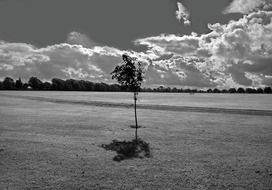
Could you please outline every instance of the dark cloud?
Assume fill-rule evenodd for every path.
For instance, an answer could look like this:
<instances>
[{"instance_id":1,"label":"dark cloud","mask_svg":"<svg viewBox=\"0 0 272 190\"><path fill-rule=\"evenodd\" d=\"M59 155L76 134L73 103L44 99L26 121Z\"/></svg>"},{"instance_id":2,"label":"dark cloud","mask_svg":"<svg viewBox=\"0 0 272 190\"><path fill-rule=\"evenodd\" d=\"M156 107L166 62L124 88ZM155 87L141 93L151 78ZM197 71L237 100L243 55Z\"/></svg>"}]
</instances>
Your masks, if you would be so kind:
<instances>
[{"instance_id":1,"label":"dark cloud","mask_svg":"<svg viewBox=\"0 0 272 190\"><path fill-rule=\"evenodd\" d=\"M259 74L268 75L272 76L272 55L268 56L256 56L251 59L250 63L246 64L240 64L241 69L243 69L245 71Z\"/></svg>"},{"instance_id":2,"label":"dark cloud","mask_svg":"<svg viewBox=\"0 0 272 190\"><path fill-rule=\"evenodd\" d=\"M234 66L233 66L229 68L229 73L230 71L233 80L237 83L241 85L247 86L251 86L253 82L253 81L249 79L245 76L245 72L244 70L240 70L238 69Z\"/></svg>"}]
</instances>

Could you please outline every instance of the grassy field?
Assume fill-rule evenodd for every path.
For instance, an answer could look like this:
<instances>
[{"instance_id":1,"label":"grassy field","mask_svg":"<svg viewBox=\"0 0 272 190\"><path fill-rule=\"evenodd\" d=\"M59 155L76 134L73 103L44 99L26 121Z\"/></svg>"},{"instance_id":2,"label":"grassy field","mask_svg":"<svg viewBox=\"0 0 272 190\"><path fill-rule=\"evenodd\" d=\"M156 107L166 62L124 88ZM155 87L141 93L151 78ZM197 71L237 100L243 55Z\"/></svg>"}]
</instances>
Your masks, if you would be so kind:
<instances>
[{"instance_id":1,"label":"grassy field","mask_svg":"<svg viewBox=\"0 0 272 190\"><path fill-rule=\"evenodd\" d=\"M139 93L139 104L156 105L183 106L206 107L222 108L243 109L272 110L272 94L197 94L191 95L187 93ZM64 92L66 93L55 91L49 91L45 92L41 91L0 91L0 95L18 95L22 96L35 97L41 97L58 99L72 101L76 100L84 102L93 101L111 102L118 103L133 103L133 94L124 92L119 93L113 92Z\"/></svg>"},{"instance_id":2,"label":"grassy field","mask_svg":"<svg viewBox=\"0 0 272 190\"><path fill-rule=\"evenodd\" d=\"M0 92L0 189L272 189L272 117L270 116L212 113L206 113L142 109L138 110L140 125L145 126L139 130L139 136L150 144L152 157L143 159L129 159L118 163L112 160L117 153L105 150L100 146L115 139L120 140L131 140L134 136L134 130L128 127L134 122L133 110L127 108L92 106L79 104L59 103L3 96L1 94L16 94L16 92ZM252 108L270 110L271 106L270 97L266 96L261 100L250 95L247 101L240 97L240 108ZM22 92L20 95L50 97L71 100L77 97L73 92L51 92L47 94L43 92ZM239 102L236 97L229 99L220 97L226 100L223 105L232 108L233 100L236 99L236 108ZM96 95L98 101L108 100L109 94ZM174 102L171 96L167 98L156 95L157 100L163 99L167 102ZM117 92L114 96L118 98L111 101L123 102ZM218 97L206 97L214 100L219 103ZM142 101L151 101L143 99L150 95L142 95ZM87 98L87 93L80 96ZM128 100L131 95L125 95ZM262 107L264 101L268 101Z\"/></svg>"}]
</instances>

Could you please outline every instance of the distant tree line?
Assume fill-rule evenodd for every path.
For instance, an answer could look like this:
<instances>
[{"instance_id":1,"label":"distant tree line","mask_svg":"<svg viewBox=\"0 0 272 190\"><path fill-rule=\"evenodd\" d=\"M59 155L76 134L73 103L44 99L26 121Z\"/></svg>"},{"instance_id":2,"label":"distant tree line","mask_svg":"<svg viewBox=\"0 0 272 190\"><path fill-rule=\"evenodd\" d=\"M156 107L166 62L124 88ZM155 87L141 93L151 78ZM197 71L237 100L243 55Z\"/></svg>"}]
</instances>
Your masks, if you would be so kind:
<instances>
[{"instance_id":1,"label":"distant tree line","mask_svg":"<svg viewBox=\"0 0 272 190\"><path fill-rule=\"evenodd\" d=\"M36 77L32 77L28 80L29 81L25 83L24 84L20 78L16 81L10 77L6 77L3 81L0 81L0 90L32 90L53 91L122 91L125 89L122 89L120 85L116 84L96 83L90 81L69 79L65 80L63 80L58 78L54 78L49 82L44 82L39 79Z\"/></svg>"},{"instance_id":2,"label":"distant tree line","mask_svg":"<svg viewBox=\"0 0 272 190\"><path fill-rule=\"evenodd\" d=\"M0 81L0 90L31 90L54 91L108 91L115 92L124 91L128 91L128 89L123 88L121 85L117 84L96 83L94 82L82 80L69 79L65 80L54 78L49 82L44 82L36 77L31 77L25 84L20 78L15 80L10 77L6 77L3 81ZM194 89L184 88L186 89L180 88L175 88L177 87L172 88L168 87L160 86L156 88L141 88L141 92L148 92L171 93L238 93L243 94L241 93L256 94L271 94L272 92L271 87L257 88L235 88L225 89L221 90L216 88L212 89L204 90Z\"/></svg>"},{"instance_id":3,"label":"distant tree line","mask_svg":"<svg viewBox=\"0 0 272 190\"><path fill-rule=\"evenodd\" d=\"M212 89L211 88L206 90L197 89L193 89L185 88L186 89L180 88L173 87L175 88L173 88L161 86L160 87L151 89L152 88L146 88L142 89L142 91L149 92L159 92L178 93L218 93L237 93L244 94L242 93L253 94L260 94L264 93L267 94L271 94L272 92L272 91L271 87L257 88L243 88L241 87L236 89L236 88L223 89L221 90L216 88Z\"/></svg>"}]
</instances>

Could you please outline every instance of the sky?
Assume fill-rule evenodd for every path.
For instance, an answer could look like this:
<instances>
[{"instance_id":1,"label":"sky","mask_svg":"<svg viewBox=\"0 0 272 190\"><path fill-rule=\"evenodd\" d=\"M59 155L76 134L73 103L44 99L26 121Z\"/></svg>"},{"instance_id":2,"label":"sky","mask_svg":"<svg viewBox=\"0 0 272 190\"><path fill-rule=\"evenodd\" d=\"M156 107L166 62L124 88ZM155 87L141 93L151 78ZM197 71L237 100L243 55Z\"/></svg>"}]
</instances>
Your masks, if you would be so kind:
<instances>
[{"instance_id":1,"label":"sky","mask_svg":"<svg viewBox=\"0 0 272 190\"><path fill-rule=\"evenodd\" d=\"M137 58L143 62L145 70L145 79L144 86L150 87L169 86L196 88L262 87L272 85L272 0L136 0L7 0L0 0L0 80L8 76L28 80L31 76L35 76L45 81L50 81L53 77L65 79L72 78L99 82L114 83L110 74L116 65L122 63L121 55L126 53Z\"/></svg>"}]
</instances>

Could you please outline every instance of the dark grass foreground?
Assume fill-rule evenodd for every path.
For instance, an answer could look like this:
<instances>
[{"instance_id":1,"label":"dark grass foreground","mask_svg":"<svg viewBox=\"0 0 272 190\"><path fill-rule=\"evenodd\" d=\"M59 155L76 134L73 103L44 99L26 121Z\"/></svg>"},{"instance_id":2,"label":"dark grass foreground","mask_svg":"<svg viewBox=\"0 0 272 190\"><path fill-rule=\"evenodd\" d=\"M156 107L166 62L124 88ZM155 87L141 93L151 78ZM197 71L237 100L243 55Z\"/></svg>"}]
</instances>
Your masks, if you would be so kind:
<instances>
[{"instance_id":1,"label":"dark grass foreground","mask_svg":"<svg viewBox=\"0 0 272 190\"><path fill-rule=\"evenodd\" d=\"M119 162L123 160L137 158L151 157L151 155L150 148L148 143L140 139L138 139L137 144L135 139L131 140L133 141L122 141L114 140L109 144L103 144L100 146L106 150L116 151L117 155L113 158L114 161L118 161Z\"/></svg>"}]
</instances>

